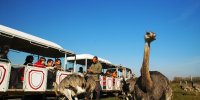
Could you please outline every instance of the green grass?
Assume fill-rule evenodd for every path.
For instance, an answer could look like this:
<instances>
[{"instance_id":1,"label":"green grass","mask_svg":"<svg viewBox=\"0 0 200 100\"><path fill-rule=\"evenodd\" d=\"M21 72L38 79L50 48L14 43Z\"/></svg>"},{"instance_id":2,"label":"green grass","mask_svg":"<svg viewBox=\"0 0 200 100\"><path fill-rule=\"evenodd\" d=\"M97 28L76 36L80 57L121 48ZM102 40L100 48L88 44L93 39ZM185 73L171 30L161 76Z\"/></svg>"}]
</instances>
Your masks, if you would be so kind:
<instances>
[{"instance_id":1,"label":"green grass","mask_svg":"<svg viewBox=\"0 0 200 100\"><path fill-rule=\"evenodd\" d=\"M187 92L181 89L178 83L174 83L170 86L172 86L173 92L173 100L200 100L200 92L198 93L199 92L190 91L192 92ZM102 100L121 100L121 98L110 96L111 97L106 97L100 99Z\"/></svg>"},{"instance_id":2,"label":"green grass","mask_svg":"<svg viewBox=\"0 0 200 100\"><path fill-rule=\"evenodd\" d=\"M178 83L174 83L172 84L173 94L173 100L200 100L200 93L192 91L191 92L187 92L181 89Z\"/></svg>"},{"instance_id":3,"label":"green grass","mask_svg":"<svg viewBox=\"0 0 200 100\"><path fill-rule=\"evenodd\" d=\"M106 98L101 98L101 100L122 100L117 97L108 97Z\"/></svg>"}]
</instances>

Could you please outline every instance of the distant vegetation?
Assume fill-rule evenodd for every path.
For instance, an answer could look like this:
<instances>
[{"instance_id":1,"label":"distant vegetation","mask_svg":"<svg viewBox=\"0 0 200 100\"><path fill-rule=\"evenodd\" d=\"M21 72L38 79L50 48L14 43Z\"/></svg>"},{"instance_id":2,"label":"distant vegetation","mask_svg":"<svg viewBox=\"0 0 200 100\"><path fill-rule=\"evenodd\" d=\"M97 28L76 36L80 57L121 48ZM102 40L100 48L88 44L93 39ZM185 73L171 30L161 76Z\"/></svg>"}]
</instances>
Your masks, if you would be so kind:
<instances>
[{"instance_id":1,"label":"distant vegetation","mask_svg":"<svg viewBox=\"0 0 200 100\"><path fill-rule=\"evenodd\" d=\"M200 77L193 77L189 76L191 77L174 77L173 81L171 82L175 83L179 83L181 81L187 81L200 82Z\"/></svg>"},{"instance_id":2,"label":"distant vegetation","mask_svg":"<svg viewBox=\"0 0 200 100\"><path fill-rule=\"evenodd\" d=\"M189 87L193 88L192 83L193 82L197 84L200 84L200 77L194 77L188 76L190 77L174 77L174 78L171 85L173 90L173 99L176 100L200 100L200 92L193 90L189 91L185 91L183 88L185 88ZM187 84L184 83L187 82ZM182 88L180 87L182 86ZM182 82L182 85L181 84Z\"/></svg>"}]
</instances>

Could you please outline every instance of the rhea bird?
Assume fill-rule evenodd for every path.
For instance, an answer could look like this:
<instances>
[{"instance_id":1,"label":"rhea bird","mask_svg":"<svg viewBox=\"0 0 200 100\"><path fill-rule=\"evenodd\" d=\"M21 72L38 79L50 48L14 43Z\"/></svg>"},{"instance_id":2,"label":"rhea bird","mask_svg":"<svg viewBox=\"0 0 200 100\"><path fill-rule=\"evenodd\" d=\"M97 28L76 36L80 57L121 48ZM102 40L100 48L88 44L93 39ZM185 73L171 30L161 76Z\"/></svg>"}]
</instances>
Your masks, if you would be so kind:
<instances>
[{"instance_id":1,"label":"rhea bird","mask_svg":"<svg viewBox=\"0 0 200 100\"><path fill-rule=\"evenodd\" d=\"M136 82L135 87L135 98L138 100L171 100L172 98L172 89L171 89L169 81L167 77L166 77L161 73L157 71L149 71L149 66L150 48L150 43L155 40L156 40L156 34L153 32L146 32L146 34L144 38L145 39L144 54L143 61L141 69L141 75Z\"/></svg>"}]
</instances>

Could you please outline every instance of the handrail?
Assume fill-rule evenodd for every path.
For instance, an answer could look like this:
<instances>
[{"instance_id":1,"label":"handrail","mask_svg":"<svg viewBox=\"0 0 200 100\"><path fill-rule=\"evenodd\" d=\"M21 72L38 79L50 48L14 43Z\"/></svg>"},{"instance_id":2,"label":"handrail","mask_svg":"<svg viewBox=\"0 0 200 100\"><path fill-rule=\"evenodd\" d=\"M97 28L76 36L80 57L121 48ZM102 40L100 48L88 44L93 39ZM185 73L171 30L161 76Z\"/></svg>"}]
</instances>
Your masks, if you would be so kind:
<instances>
[{"instance_id":1,"label":"handrail","mask_svg":"<svg viewBox=\"0 0 200 100\"><path fill-rule=\"evenodd\" d=\"M12 66L24 66L26 65L18 64L12 64Z\"/></svg>"},{"instance_id":2,"label":"handrail","mask_svg":"<svg viewBox=\"0 0 200 100\"><path fill-rule=\"evenodd\" d=\"M25 66L26 65L18 64L12 64L11 66L14 68L21 68Z\"/></svg>"}]
</instances>

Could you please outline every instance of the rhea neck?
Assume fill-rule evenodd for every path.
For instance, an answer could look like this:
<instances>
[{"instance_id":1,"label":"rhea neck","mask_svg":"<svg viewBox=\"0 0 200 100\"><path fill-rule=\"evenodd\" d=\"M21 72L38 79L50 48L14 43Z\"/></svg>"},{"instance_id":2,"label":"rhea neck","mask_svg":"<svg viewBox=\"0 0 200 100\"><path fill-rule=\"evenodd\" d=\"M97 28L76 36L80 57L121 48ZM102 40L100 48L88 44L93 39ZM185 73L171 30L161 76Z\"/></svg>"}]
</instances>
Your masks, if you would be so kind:
<instances>
[{"instance_id":1,"label":"rhea neck","mask_svg":"<svg viewBox=\"0 0 200 100\"><path fill-rule=\"evenodd\" d=\"M150 42L145 42L144 53L143 62L142 67L149 68L149 64L150 54Z\"/></svg>"},{"instance_id":2,"label":"rhea neck","mask_svg":"<svg viewBox=\"0 0 200 100\"><path fill-rule=\"evenodd\" d=\"M146 40L144 50L144 54L143 61L141 69L141 73L142 81L141 79L142 84L142 88L146 91L150 91L153 85L153 83L151 79L149 69L149 65L150 51L150 42L147 42Z\"/></svg>"}]
</instances>

